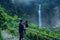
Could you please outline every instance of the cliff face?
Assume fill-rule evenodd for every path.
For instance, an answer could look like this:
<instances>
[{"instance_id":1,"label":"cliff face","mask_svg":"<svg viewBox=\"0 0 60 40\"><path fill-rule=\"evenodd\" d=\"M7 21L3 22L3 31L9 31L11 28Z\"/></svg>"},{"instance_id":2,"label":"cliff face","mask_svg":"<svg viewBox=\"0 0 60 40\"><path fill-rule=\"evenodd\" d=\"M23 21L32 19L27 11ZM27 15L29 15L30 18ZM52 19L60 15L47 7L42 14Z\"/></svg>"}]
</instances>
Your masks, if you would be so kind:
<instances>
[{"instance_id":1,"label":"cliff face","mask_svg":"<svg viewBox=\"0 0 60 40\"><path fill-rule=\"evenodd\" d=\"M59 13L60 7L59 9L60 5L59 3L60 1L58 0L52 0L50 2L50 0L43 3L42 4L42 25L45 27L51 28L49 29L55 28L60 26L60 20L59 22L60 18L60 11Z\"/></svg>"},{"instance_id":2,"label":"cliff face","mask_svg":"<svg viewBox=\"0 0 60 40\"><path fill-rule=\"evenodd\" d=\"M0 0L0 3L2 5L2 7L4 7L6 10L7 13L12 16L17 15L21 18L25 20L29 20L29 22L31 22L37 24L38 22L37 20L38 20L38 14L37 14L38 13L37 4L36 1L30 1L31 3L28 6L27 4L22 4L17 2L17 3L12 2L12 0L5 0L5 1L4 0ZM18 4L17 3L18 3Z\"/></svg>"},{"instance_id":3,"label":"cliff face","mask_svg":"<svg viewBox=\"0 0 60 40\"><path fill-rule=\"evenodd\" d=\"M21 18L25 20L29 20L29 22L33 23L38 24L38 4L41 3L42 7L41 6L42 16L42 26L52 28L53 26L60 25L59 21L60 23L59 19L60 20L59 16L60 18L60 11L59 13L60 7L59 9L60 5L60 0L43 0L35 1L37 0L33 1L29 1L32 2L28 5L27 5L23 3L24 4L19 3L21 4L17 3L14 4L14 0L7 0L3 1L5 0L0 0L0 4L3 5L1 6L5 8L7 13L12 16L16 15L15 14L19 16Z\"/></svg>"}]
</instances>

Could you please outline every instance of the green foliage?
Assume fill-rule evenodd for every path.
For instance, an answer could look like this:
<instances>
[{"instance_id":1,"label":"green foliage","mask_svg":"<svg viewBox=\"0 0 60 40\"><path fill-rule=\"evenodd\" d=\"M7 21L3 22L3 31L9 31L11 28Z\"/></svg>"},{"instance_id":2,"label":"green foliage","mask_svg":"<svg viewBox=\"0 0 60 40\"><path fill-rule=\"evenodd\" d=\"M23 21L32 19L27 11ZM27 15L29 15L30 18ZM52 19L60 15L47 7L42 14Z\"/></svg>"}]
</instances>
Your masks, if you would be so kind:
<instances>
[{"instance_id":1,"label":"green foliage","mask_svg":"<svg viewBox=\"0 0 60 40\"><path fill-rule=\"evenodd\" d=\"M5 20L4 16L6 15L2 16L2 14L5 13L4 10L5 9L0 6L0 27L3 26L3 25L5 21Z\"/></svg>"},{"instance_id":2,"label":"green foliage","mask_svg":"<svg viewBox=\"0 0 60 40\"><path fill-rule=\"evenodd\" d=\"M39 27L35 24L33 23L30 23L29 26L29 28L36 29Z\"/></svg>"},{"instance_id":3,"label":"green foliage","mask_svg":"<svg viewBox=\"0 0 60 40\"><path fill-rule=\"evenodd\" d=\"M60 34L56 33L55 33L51 31L47 28L41 28L41 29L36 27L36 29L33 24L29 25L31 26L26 33L27 37L32 40L54 40L52 39L57 40L58 40L59 37L60 39ZM33 27L34 27L34 28L33 29Z\"/></svg>"},{"instance_id":4,"label":"green foliage","mask_svg":"<svg viewBox=\"0 0 60 40\"><path fill-rule=\"evenodd\" d=\"M18 21L19 19L17 15L12 16L14 17L8 15L2 7L0 7L0 12L1 12L0 16L1 14L0 18L1 18L0 22L2 21L4 22L1 24L6 25L9 27L17 27Z\"/></svg>"},{"instance_id":5,"label":"green foliage","mask_svg":"<svg viewBox=\"0 0 60 40\"><path fill-rule=\"evenodd\" d=\"M60 38L60 34L52 32L52 31L47 28L40 28L36 25L32 23L28 25L30 26L29 27L26 33L27 37L31 40L52 40L56 38L56 39L59 38ZM19 36L18 28L19 21L20 17L19 19L17 15L12 16L8 15L8 14L5 9L0 6L0 20L1 18L0 23L2 28L3 25L6 25L7 29L8 32L15 35L16 36ZM46 2L43 6L46 8L46 6L48 10L49 9L48 6L49 6ZM0 30L0 35L1 39L0 40L2 40L1 33L1 32ZM28 14L24 14L24 17L27 15ZM10 9L10 11L11 11L11 10ZM24 19L25 19L26 18L24 18ZM12 31L14 32L11 32ZM18 34L18 35L17 35L17 34Z\"/></svg>"},{"instance_id":6,"label":"green foliage","mask_svg":"<svg viewBox=\"0 0 60 40\"><path fill-rule=\"evenodd\" d=\"M5 10L5 9L0 6L0 14L1 12L0 16L1 14L0 19L1 19L0 22L1 25L0 26L1 28L5 27L4 25L6 25L6 30L7 29L10 33L11 30L13 30L15 35L17 35L18 27L19 22L20 18L19 19L17 15L12 16L8 15L8 14Z\"/></svg>"}]
</instances>

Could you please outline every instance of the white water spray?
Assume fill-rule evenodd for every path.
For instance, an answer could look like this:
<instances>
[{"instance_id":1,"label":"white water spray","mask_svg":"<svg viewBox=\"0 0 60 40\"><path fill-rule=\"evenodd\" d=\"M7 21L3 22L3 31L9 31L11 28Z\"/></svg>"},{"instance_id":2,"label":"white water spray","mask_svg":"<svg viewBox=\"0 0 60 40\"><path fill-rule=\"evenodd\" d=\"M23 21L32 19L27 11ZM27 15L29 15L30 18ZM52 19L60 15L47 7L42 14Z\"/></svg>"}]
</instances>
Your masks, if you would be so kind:
<instances>
[{"instance_id":1,"label":"white water spray","mask_svg":"<svg viewBox=\"0 0 60 40\"><path fill-rule=\"evenodd\" d=\"M39 22L39 26L40 28L42 24L41 19L41 5L39 5L39 10L38 11L39 19L38 17Z\"/></svg>"}]
</instances>

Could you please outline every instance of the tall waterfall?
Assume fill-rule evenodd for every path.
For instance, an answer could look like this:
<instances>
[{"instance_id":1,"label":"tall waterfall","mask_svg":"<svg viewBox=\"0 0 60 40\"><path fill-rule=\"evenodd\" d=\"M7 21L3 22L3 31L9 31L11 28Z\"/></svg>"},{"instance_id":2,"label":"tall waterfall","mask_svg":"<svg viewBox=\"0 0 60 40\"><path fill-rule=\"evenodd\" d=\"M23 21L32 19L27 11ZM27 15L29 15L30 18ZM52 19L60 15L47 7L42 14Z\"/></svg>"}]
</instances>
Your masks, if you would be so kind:
<instances>
[{"instance_id":1,"label":"tall waterfall","mask_svg":"<svg viewBox=\"0 0 60 40\"><path fill-rule=\"evenodd\" d=\"M42 24L41 17L41 5L39 4L38 14L39 16L38 21L39 19L39 26L40 28Z\"/></svg>"}]
</instances>

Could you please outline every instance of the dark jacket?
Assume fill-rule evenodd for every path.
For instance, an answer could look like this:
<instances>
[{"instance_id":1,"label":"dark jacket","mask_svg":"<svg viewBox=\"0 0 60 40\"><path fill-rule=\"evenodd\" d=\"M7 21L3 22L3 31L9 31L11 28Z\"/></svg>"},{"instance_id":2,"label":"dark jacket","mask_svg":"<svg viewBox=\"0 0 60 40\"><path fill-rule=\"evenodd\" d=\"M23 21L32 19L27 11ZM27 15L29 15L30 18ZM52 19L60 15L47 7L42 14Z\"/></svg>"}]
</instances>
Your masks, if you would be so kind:
<instances>
[{"instance_id":1,"label":"dark jacket","mask_svg":"<svg viewBox=\"0 0 60 40\"><path fill-rule=\"evenodd\" d=\"M19 33L23 32L24 30L24 25L23 24L19 24Z\"/></svg>"}]
</instances>

